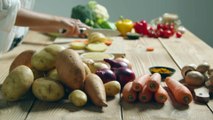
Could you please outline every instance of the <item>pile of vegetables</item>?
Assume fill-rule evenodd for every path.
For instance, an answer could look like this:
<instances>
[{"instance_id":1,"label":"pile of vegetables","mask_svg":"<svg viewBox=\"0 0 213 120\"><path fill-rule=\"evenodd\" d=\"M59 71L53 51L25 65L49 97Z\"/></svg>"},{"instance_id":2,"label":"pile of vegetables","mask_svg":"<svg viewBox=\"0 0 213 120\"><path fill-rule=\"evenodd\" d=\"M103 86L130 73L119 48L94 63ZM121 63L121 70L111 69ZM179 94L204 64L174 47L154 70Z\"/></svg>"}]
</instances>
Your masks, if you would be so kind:
<instances>
[{"instance_id":1,"label":"pile of vegetables","mask_svg":"<svg viewBox=\"0 0 213 120\"><path fill-rule=\"evenodd\" d=\"M108 65L94 64L93 68L94 67L98 67L95 70L90 67L87 62L83 61L80 56L77 52L71 49L66 49L62 46L58 45L49 45L38 51L28 50L24 51L17 56L11 64L9 73L2 85L1 90L5 100L10 101L17 101L22 99L25 95L31 91L34 96L39 100L49 102L58 101L62 99L67 99L74 105L80 107L84 106L87 102L90 99L96 106L105 107L107 106L106 97L109 96L115 96L120 92L121 88L120 83L113 77L114 81L109 81L105 84L103 81L97 74L90 72L93 70L93 72L99 69L106 68L108 67Z\"/></svg>"},{"instance_id":2,"label":"pile of vegetables","mask_svg":"<svg viewBox=\"0 0 213 120\"><path fill-rule=\"evenodd\" d=\"M72 8L71 17L72 18L78 19L82 22L94 28L113 29L116 29L115 24L112 22L108 21L109 17L108 11L107 10L104 6L99 4L95 1L91 0L93 1L89 1L87 5L78 5Z\"/></svg>"}]
</instances>

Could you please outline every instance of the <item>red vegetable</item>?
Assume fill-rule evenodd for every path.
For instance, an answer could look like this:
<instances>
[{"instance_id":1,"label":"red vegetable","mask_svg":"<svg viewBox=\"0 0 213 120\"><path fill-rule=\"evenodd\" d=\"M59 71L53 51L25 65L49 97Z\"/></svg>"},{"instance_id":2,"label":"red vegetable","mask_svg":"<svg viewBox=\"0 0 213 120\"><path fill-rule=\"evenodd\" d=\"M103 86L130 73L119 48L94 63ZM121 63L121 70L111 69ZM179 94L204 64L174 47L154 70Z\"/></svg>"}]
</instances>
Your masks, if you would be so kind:
<instances>
[{"instance_id":1,"label":"red vegetable","mask_svg":"<svg viewBox=\"0 0 213 120\"><path fill-rule=\"evenodd\" d=\"M135 73L130 69L126 67L122 67L115 70L115 72L116 78L120 83L122 87L127 83L134 80L135 78Z\"/></svg>"},{"instance_id":2,"label":"red vegetable","mask_svg":"<svg viewBox=\"0 0 213 120\"><path fill-rule=\"evenodd\" d=\"M106 83L110 81L116 80L116 76L114 72L112 70L108 69L103 69L96 71L96 74L102 79L103 83Z\"/></svg>"},{"instance_id":3,"label":"red vegetable","mask_svg":"<svg viewBox=\"0 0 213 120\"><path fill-rule=\"evenodd\" d=\"M104 59L104 61L110 64L112 70L122 67L128 67L128 64L122 61L118 61L110 59Z\"/></svg>"}]
</instances>

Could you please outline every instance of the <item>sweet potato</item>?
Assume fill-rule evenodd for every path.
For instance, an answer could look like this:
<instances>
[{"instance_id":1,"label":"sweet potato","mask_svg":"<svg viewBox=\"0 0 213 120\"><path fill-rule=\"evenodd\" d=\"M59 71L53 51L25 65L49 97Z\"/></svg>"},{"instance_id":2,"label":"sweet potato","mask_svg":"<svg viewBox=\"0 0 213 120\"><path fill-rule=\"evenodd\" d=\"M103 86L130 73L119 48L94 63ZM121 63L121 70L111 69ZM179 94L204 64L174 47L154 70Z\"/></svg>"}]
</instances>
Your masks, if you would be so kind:
<instances>
[{"instance_id":1,"label":"sweet potato","mask_svg":"<svg viewBox=\"0 0 213 120\"><path fill-rule=\"evenodd\" d=\"M103 82L100 77L95 74L91 73L92 74L88 74L85 80L85 84L84 87L85 91L88 95L89 97L95 105L102 107L106 107L107 106L106 99L106 95L105 88Z\"/></svg>"},{"instance_id":2,"label":"sweet potato","mask_svg":"<svg viewBox=\"0 0 213 120\"><path fill-rule=\"evenodd\" d=\"M29 67L30 69L32 67L31 63L31 59L33 55L35 52L34 50L26 50L22 52L15 58L10 66L9 71L10 72L15 68L20 65L24 65Z\"/></svg>"},{"instance_id":3,"label":"sweet potato","mask_svg":"<svg viewBox=\"0 0 213 120\"><path fill-rule=\"evenodd\" d=\"M83 88L84 82L86 75L85 68L81 59L77 52L71 49L66 49L59 53L56 59L56 67L58 74L61 79L63 83L71 89L79 89Z\"/></svg>"}]
</instances>

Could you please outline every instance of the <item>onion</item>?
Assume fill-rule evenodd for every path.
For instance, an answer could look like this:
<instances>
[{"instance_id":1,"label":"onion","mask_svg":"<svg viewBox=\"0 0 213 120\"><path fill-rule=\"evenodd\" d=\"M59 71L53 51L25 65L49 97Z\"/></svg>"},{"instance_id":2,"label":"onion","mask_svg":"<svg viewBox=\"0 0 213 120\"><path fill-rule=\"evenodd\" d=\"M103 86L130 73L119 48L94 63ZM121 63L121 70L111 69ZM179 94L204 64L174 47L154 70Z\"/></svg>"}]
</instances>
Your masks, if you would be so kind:
<instances>
[{"instance_id":1,"label":"onion","mask_svg":"<svg viewBox=\"0 0 213 120\"><path fill-rule=\"evenodd\" d=\"M96 71L96 74L102 79L103 83L106 83L110 81L116 80L116 76L114 72L112 70L108 69L103 69Z\"/></svg>"},{"instance_id":2,"label":"onion","mask_svg":"<svg viewBox=\"0 0 213 120\"><path fill-rule=\"evenodd\" d=\"M131 69L132 67L132 65L128 59L119 57L120 58L116 58L115 60L120 62L124 62L129 66L127 67Z\"/></svg>"},{"instance_id":3,"label":"onion","mask_svg":"<svg viewBox=\"0 0 213 120\"><path fill-rule=\"evenodd\" d=\"M130 69L126 67L122 67L115 70L115 72L116 78L120 83L122 87L127 83L134 80L135 78L135 73Z\"/></svg>"},{"instance_id":4,"label":"onion","mask_svg":"<svg viewBox=\"0 0 213 120\"><path fill-rule=\"evenodd\" d=\"M104 59L104 61L110 64L112 70L122 67L128 67L128 64L122 61L118 61L110 59Z\"/></svg>"}]
</instances>

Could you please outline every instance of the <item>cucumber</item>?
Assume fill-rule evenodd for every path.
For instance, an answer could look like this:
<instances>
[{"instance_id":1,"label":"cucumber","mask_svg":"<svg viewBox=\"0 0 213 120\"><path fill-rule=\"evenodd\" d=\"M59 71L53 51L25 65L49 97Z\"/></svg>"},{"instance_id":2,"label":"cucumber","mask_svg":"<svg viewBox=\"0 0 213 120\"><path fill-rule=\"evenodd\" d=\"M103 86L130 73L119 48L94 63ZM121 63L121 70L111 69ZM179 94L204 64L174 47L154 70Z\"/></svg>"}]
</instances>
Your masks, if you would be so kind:
<instances>
[{"instance_id":1,"label":"cucumber","mask_svg":"<svg viewBox=\"0 0 213 120\"><path fill-rule=\"evenodd\" d=\"M131 32L127 33L127 38L133 40L139 39L140 35L137 33L129 33Z\"/></svg>"},{"instance_id":2,"label":"cucumber","mask_svg":"<svg viewBox=\"0 0 213 120\"><path fill-rule=\"evenodd\" d=\"M87 45L83 42L71 42L70 47L71 49L78 50L84 50L86 46Z\"/></svg>"},{"instance_id":3,"label":"cucumber","mask_svg":"<svg viewBox=\"0 0 213 120\"><path fill-rule=\"evenodd\" d=\"M87 45L86 48L88 51L93 52L103 52L107 49L107 45L106 45L103 43L91 43Z\"/></svg>"}]
</instances>

